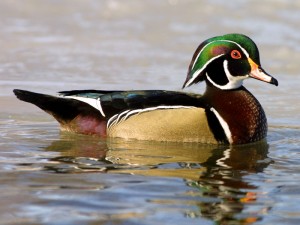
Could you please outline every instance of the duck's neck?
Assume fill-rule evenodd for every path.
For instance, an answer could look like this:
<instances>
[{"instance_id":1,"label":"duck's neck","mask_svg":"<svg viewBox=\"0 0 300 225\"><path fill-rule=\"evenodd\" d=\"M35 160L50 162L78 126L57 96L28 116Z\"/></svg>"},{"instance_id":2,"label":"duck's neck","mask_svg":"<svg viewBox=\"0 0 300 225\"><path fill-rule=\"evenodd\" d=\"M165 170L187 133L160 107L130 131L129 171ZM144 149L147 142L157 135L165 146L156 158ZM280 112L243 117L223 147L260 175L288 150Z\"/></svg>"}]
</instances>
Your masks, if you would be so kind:
<instances>
[{"instance_id":1,"label":"duck's neck","mask_svg":"<svg viewBox=\"0 0 300 225\"><path fill-rule=\"evenodd\" d=\"M245 87L241 86L240 88L232 90L222 90L217 88L210 84L207 84L207 88L203 96L207 105L208 109L215 114L216 118L223 129L229 143L234 144L241 144L258 141L266 137L267 131L267 120L264 111L262 107L258 101Z\"/></svg>"}]
</instances>

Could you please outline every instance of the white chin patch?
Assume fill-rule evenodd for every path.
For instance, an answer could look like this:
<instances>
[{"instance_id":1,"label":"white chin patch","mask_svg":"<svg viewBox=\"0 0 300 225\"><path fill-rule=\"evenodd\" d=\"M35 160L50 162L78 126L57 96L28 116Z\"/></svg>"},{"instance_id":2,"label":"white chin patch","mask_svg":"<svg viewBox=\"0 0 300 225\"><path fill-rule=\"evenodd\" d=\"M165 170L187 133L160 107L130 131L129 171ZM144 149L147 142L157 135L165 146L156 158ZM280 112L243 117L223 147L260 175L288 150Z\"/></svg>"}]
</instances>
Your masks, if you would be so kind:
<instances>
[{"instance_id":1,"label":"white chin patch","mask_svg":"<svg viewBox=\"0 0 300 225\"><path fill-rule=\"evenodd\" d=\"M223 85L219 85L212 81L210 77L206 74L208 80L215 86L221 89L225 90L236 89L242 86L243 84L243 80L249 77L248 75L242 76L232 76L229 71L228 68L228 61L224 59L223 66L227 79L230 81L227 84Z\"/></svg>"},{"instance_id":2,"label":"white chin patch","mask_svg":"<svg viewBox=\"0 0 300 225\"><path fill-rule=\"evenodd\" d=\"M225 73L229 81L230 82L223 87L227 86L226 87L225 89L235 89L241 87L243 84L243 80L249 77L247 76L249 75L241 76L232 76L229 71L228 68L228 61L226 60L224 60L223 65Z\"/></svg>"}]
</instances>

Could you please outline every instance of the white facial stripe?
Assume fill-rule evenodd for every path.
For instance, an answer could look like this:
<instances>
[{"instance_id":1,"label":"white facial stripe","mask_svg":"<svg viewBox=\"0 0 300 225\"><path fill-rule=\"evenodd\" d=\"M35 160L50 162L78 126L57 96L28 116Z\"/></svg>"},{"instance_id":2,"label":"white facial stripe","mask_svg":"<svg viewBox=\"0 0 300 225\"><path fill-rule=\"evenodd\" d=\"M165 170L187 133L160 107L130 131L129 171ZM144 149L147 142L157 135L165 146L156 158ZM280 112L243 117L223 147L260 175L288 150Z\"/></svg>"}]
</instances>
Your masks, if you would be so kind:
<instances>
[{"instance_id":1,"label":"white facial stripe","mask_svg":"<svg viewBox=\"0 0 300 225\"><path fill-rule=\"evenodd\" d=\"M206 73L206 76L207 78L212 84L220 89L225 90L234 89L238 88L243 85L243 80L249 77L248 75L242 76L232 76L229 71L228 68L228 61L224 59L223 66L227 79L230 81L227 84L223 85L219 85L214 82L209 76L210 75Z\"/></svg>"},{"instance_id":2,"label":"white facial stripe","mask_svg":"<svg viewBox=\"0 0 300 225\"><path fill-rule=\"evenodd\" d=\"M212 58L204 64L205 65L196 71L194 73L192 76L191 80L190 78L189 80L185 85L184 87L186 87L190 85L198 76L207 66L210 63L214 60L224 55L225 54L222 54L218 55Z\"/></svg>"},{"instance_id":3,"label":"white facial stripe","mask_svg":"<svg viewBox=\"0 0 300 225\"><path fill-rule=\"evenodd\" d=\"M84 97L74 96L65 96L62 98L66 98L75 99L86 103L98 110L99 110L102 116L105 117L105 114L102 108L100 98L97 99Z\"/></svg>"},{"instance_id":4,"label":"white facial stripe","mask_svg":"<svg viewBox=\"0 0 300 225\"><path fill-rule=\"evenodd\" d=\"M195 64L197 61L199 57L205 48L209 45L215 42L220 41L233 43L237 45L243 52L246 56L247 58L249 57L249 53L240 45L236 42L228 40L214 40L216 41L212 41L206 44L201 50L197 56L193 64L192 69L195 65Z\"/></svg>"},{"instance_id":5,"label":"white facial stripe","mask_svg":"<svg viewBox=\"0 0 300 225\"><path fill-rule=\"evenodd\" d=\"M220 41L232 43L236 44L243 52L246 56L247 58L249 57L249 53L240 45L236 42L228 40L216 40L208 43L204 46L198 54L195 60L191 69L191 71L194 67L198 59L205 48L209 45L215 42ZM218 58L225 54L221 54L212 58L204 64L201 68L194 72L194 73L187 83L183 86L185 87L189 86L197 77L207 66L210 63L217 58ZM232 89L229 87L227 88L223 88L226 89ZM214 84L216 84L210 80L212 79L208 79ZM216 85L217 87L219 86L217 85ZM224 87L223 85L222 87ZM241 87L241 84L240 85Z\"/></svg>"},{"instance_id":6,"label":"white facial stripe","mask_svg":"<svg viewBox=\"0 0 300 225\"><path fill-rule=\"evenodd\" d=\"M248 59L249 57L249 53L245 50L247 49L244 49L241 45L236 42L228 40L223 40L226 42L230 42L236 44L243 52L246 56Z\"/></svg>"},{"instance_id":7,"label":"white facial stripe","mask_svg":"<svg viewBox=\"0 0 300 225\"><path fill-rule=\"evenodd\" d=\"M214 108L213 107L209 109L214 113L221 125L223 129L229 143L231 144L233 143L232 136L231 132L227 123L226 122Z\"/></svg>"},{"instance_id":8,"label":"white facial stripe","mask_svg":"<svg viewBox=\"0 0 300 225\"><path fill-rule=\"evenodd\" d=\"M210 82L211 83L215 86L221 89L222 89L223 86L221 86L217 84L212 80L211 79L207 73L206 72L206 77Z\"/></svg>"}]
</instances>

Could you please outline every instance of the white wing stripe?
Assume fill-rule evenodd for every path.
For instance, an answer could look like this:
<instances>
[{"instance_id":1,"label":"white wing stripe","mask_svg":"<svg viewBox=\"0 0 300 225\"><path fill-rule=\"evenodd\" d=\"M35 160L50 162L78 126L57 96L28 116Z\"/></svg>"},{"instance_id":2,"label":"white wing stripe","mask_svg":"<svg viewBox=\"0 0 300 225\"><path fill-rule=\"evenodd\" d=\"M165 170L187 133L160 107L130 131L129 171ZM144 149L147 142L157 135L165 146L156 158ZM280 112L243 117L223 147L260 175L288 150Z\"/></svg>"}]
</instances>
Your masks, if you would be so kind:
<instances>
[{"instance_id":1,"label":"white wing stripe","mask_svg":"<svg viewBox=\"0 0 300 225\"><path fill-rule=\"evenodd\" d=\"M110 118L107 123L107 128L113 126L114 123L116 123L116 117L119 115L117 114L116 114Z\"/></svg>"},{"instance_id":2,"label":"white wing stripe","mask_svg":"<svg viewBox=\"0 0 300 225\"><path fill-rule=\"evenodd\" d=\"M69 98L81 101L86 103L98 110L99 110L102 116L105 117L105 115L102 108L100 98L97 99L84 97L74 96L65 96L62 98Z\"/></svg>"},{"instance_id":3,"label":"white wing stripe","mask_svg":"<svg viewBox=\"0 0 300 225\"><path fill-rule=\"evenodd\" d=\"M99 97L97 100L97 105L100 112L104 117L106 116L101 105L101 101Z\"/></svg>"},{"instance_id":4,"label":"white wing stripe","mask_svg":"<svg viewBox=\"0 0 300 225\"><path fill-rule=\"evenodd\" d=\"M140 114L140 113L152 111L160 109L173 109L186 108L184 109L193 108L197 108L193 106L184 106L178 105L176 106L163 106L151 107L143 109L127 110L119 114L117 114L112 117L108 120L107 127L109 129L113 126L127 119L131 116L135 114Z\"/></svg>"}]
</instances>

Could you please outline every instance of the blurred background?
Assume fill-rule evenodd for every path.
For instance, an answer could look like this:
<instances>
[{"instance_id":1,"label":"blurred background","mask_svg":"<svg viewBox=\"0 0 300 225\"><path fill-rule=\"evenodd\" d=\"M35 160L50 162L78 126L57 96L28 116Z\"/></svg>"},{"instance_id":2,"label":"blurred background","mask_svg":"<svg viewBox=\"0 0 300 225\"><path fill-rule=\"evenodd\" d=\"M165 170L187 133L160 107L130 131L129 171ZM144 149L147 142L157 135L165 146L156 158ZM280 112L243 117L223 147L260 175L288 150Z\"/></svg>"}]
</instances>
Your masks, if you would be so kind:
<instances>
[{"instance_id":1,"label":"blurred background","mask_svg":"<svg viewBox=\"0 0 300 225\"><path fill-rule=\"evenodd\" d=\"M149 1L129 0L105 0L101 1L93 0L29 0L25 1L3 0L0 4L0 101L8 100L2 96L12 96L11 89L16 88L23 88L52 94L62 90L81 89L161 89L180 90L183 83L190 60L196 48L201 42L210 37L233 32L246 34L256 42L260 50L262 66L271 74L279 80L279 88L272 87L255 81L247 81L249 88L254 88L257 95L268 95L272 101L275 97L281 107L286 100L279 97L289 92L290 100L295 100L294 91L299 85L300 33L299 29L300 11L300 3L296 1L281 0L267 1L249 1L245 0L230 2L218 0L207 1L191 0L153 0ZM190 89L194 91L202 92L201 85ZM9 104L15 104L14 100L9 99Z\"/></svg>"}]
</instances>

